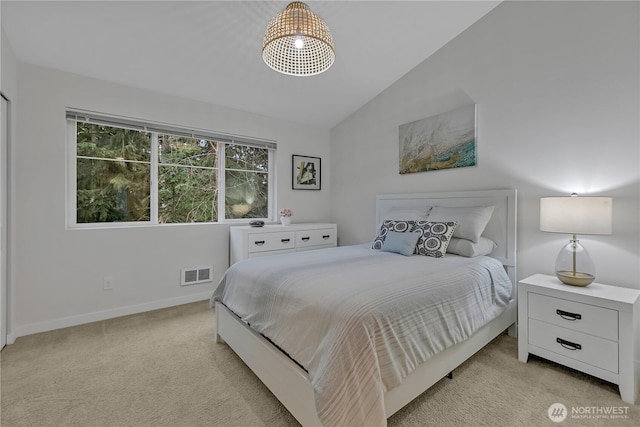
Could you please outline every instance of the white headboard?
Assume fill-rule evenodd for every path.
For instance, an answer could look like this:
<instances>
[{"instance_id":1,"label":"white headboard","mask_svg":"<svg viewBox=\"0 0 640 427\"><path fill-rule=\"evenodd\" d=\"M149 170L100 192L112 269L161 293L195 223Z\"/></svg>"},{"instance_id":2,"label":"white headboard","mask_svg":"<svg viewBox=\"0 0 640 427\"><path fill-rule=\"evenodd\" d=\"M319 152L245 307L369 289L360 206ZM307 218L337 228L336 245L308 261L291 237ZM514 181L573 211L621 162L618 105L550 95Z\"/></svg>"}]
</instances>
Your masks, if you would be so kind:
<instances>
[{"instance_id":1,"label":"white headboard","mask_svg":"<svg viewBox=\"0 0 640 427\"><path fill-rule=\"evenodd\" d=\"M486 190L451 192L441 192L398 194L385 194L376 196L376 224L379 224L392 209L420 208L419 209L436 206L456 207L487 206L495 206L491 219L482 235L496 242L497 246L491 255L502 262L513 283L516 281L516 221L517 191L513 189L498 189L496 190Z\"/></svg>"}]
</instances>

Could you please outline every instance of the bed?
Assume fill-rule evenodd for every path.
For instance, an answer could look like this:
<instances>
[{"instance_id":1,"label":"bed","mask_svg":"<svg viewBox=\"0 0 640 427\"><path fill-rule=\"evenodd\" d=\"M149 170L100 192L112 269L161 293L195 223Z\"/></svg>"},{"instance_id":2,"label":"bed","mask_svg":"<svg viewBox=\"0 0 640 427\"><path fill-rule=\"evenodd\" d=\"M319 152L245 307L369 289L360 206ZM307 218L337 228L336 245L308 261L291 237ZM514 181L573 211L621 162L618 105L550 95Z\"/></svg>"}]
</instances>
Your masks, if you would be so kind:
<instances>
[{"instance_id":1,"label":"bed","mask_svg":"<svg viewBox=\"0 0 640 427\"><path fill-rule=\"evenodd\" d=\"M516 190L508 189L460 192L378 195L376 199L376 229L380 231L384 221L431 210L434 222L438 212L453 212L480 207L491 207L490 219L482 228L482 239L496 242L488 256L462 256L448 254L442 257L402 256L392 251L372 249L371 243L246 260L229 269L211 299L215 312L215 340L229 345L302 425L386 425L386 419L442 378L505 330L513 331L516 318L515 294ZM435 308L425 308L427 299L437 300ZM443 290L449 297L433 296L436 290ZM496 301L493 306L480 299L487 297ZM462 218L458 230L463 231L467 220ZM428 282L424 278L423 268L429 268ZM427 319L427 310L439 315ZM454 318L455 325L447 323L447 318ZM466 312L465 305L474 306Z\"/></svg>"}]
</instances>

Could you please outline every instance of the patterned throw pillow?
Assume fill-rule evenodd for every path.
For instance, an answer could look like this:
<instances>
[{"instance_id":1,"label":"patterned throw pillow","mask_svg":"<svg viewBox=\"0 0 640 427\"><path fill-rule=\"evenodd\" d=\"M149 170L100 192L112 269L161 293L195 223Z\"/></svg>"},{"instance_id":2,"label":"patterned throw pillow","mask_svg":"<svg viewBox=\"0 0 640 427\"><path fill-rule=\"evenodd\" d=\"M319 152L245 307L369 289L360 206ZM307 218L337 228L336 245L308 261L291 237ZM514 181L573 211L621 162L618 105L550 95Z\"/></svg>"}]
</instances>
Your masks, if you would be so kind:
<instances>
[{"instance_id":1,"label":"patterned throw pillow","mask_svg":"<svg viewBox=\"0 0 640 427\"><path fill-rule=\"evenodd\" d=\"M408 221L384 220L381 226L377 236L374 241L372 245L372 249L381 249L385 240L386 236L389 231L402 232L408 232L412 231L415 221Z\"/></svg>"},{"instance_id":2,"label":"patterned throw pillow","mask_svg":"<svg viewBox=\"0 0 640 427\"><path fill-rule=\"evenodd\" d=\"M456 221L439 222L425 221L417 221L412 231L421 234L416 246L416 254L439 258L444 256L450 241L458 222Z\"/></svg>"}]
</instances>

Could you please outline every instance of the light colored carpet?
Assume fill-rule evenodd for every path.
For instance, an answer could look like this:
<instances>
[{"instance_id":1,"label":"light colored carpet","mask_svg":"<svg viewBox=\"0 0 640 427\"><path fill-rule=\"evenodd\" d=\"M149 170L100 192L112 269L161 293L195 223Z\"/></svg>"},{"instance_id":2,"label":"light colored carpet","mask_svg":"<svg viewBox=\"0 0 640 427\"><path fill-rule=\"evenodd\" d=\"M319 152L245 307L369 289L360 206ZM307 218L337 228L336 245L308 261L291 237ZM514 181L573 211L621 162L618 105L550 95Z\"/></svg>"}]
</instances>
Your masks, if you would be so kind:
<instances>
[{"instance_id":1,"label":"light colored carpet","mask_svg":"<svg viewBox=\"0 0 640 427\"><path fill-rule=\"evenodd\" d=\"M295 420L228 347L213 343L213 315L205 301L192 304L104 321L20 338L1 352L1 403L0 422L3 427L22 426L229 426L297 426ZM555 425L547 416L548 407L554 403L563 403L571 414L573 408L607 411L614 407L626 412L626 418L614 419L593 415L589 418L567 418L560 426L636 426L640 424L640 406L626 404L620 400L616 386L536 358L524 364L517 361L517 343L514 338L502 335L454 371L454 380L445 378L389 419L389 426L542 426Z\"/></svg>"}]
</instances>

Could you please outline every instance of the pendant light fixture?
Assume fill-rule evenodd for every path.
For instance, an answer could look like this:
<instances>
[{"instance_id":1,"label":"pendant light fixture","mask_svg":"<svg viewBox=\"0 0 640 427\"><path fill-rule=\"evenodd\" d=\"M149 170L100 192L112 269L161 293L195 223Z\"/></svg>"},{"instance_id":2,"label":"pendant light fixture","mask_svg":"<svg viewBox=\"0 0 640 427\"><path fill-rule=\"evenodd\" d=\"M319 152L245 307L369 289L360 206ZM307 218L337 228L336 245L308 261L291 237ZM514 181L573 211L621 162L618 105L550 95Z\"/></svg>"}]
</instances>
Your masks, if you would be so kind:
<instances>
[{"instance_id":1,"label":"pendant light fixture","mask_svg":"<svg viewBox=\"0 0 640 427\"><path fill-rule=\"evenodd\" d=\"M269 23L264 36L262 56L265 63L274 70L284 74L296 76L310 76L322 73L332 66L335 60L335 53L332 36L329 29L323 20L312 12L308 6L302 2L295 1L291 3Z\"/></svg>"}]
</instances>

